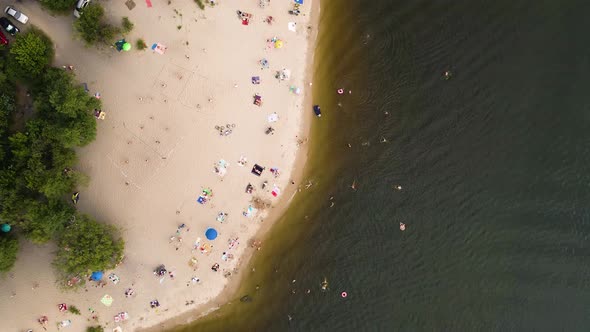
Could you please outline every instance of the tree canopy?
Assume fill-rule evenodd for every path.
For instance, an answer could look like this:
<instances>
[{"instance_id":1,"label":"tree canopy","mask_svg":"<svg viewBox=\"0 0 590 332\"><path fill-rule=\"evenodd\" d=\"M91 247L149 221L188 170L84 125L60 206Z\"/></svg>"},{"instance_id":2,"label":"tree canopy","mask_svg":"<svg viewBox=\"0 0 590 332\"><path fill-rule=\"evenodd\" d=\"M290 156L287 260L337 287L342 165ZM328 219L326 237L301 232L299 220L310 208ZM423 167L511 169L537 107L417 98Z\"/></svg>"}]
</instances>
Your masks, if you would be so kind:
<instances>
[{"instance_id":1,"label":"tree canopy","mask_svg":"<svg viewBox=\"0 0 590 332\"><path fill-rule=\"evenodd\" d=\"M112 226L99 223L84 215L80 215L75 222L70 224L59 238L58 243L59 248L54 263L65 276L82 275L87 275L94 271L109 269L114 268L119 263L123 256L124 241L118 237L116 229Z\"/></svg>"},{"instance_id":2,"label":"tree canopy","mask_svg":"<svg viewBox=\"0 0 590 332\"><path fill-rule=\"evenodd\" d=\"M49 38L40 30L33 26L26 32L22 33L17 36L9 51L9 61L8 70L18 78L26 78L31 79L39 76L43 71L53 60L54 55L53 44Z\"/></svg>"},{"instance_id":3,"label":"tree canopy","mask_svg":"<svg viewBox=\"0 0 590 332\"><path fill-rule=\"evenodd\" d=\"M72 205L65 199L87 178L75 169L77 158L74 148L88 144L96 138L96 120L92 114L93 110L102 108L100 101L90 95L76 82L72 73L61 69L49 67L53 58L53 47L51 41L39 30L33 27L26 33L19 35L9 51L0 49L0 223L9 223L20 234L33 243L44 243L51 240L57 240L59 249L54 264L58 269L58 273L65 278L75 275L83 275L92 270L112 268L122 257L123 241L119 239L115 228L97 222L85 216L79 216ZM0 234L0 272L8 270L14 265L18 249L18 239L12 234ZM24 124L12 127L14 115L22 111L16 100L17 88L27 89L33 99L33 115Z\"/></svg>"},{"instance_id":4,"label":"tree canopy","mask_svg":"<svg viewBox=\"0 0 590 332\"><path fill-rule=\"evenodd\" d=\"M6 235L0 235L0 272L5 272L10 270L13 266L17 256L18 248L18 241L15 237Z\"/></svg>"},{"instance_id":5,"label":"tree canopy","mask_svg":"<svg viewBox=\"0 0 590 332\"><path fill-rule=\"evenodd\" d=\"M41 3L44 7L57 12L64 12L70 10L72 10L75 4L76 4L76 0L40 0Z\"/></svg>"},{"instance_id":6,"label":"tree canopy","mask_svg":"<svg viewBox=\"0 0 590 332\"><path fill-rule=\"evenodd\" d=\"M103 7L96 3L90 3L84 10L84 12L79 19L74 22L74 27L84 41L89 45L97 43L97 42L110 43L118 29L111 25L105 22Z\"/></svg>"}]
</instances>

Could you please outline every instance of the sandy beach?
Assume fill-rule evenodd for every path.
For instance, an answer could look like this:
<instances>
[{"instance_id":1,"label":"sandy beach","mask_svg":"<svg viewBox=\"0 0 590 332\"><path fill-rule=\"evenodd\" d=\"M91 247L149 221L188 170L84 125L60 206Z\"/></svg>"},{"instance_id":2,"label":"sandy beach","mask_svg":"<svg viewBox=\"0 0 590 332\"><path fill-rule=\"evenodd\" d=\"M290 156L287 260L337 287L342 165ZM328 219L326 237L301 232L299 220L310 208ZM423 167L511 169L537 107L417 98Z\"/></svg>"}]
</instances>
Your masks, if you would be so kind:
<instances>
[{"instance_id":1,"label":"sandy beach","mask_svg":"<svg viewBox=\"0 0 590 332\"><path fill-rule=\"evenodd\" d=\"M159 42L164 48L161 54L152 50L119 52L112 48L86 48L81 41L73 39L72 16L54 17L32 2L18 3L17 7L52 38L56 48L56 66L72 65L79 81L87 84L91 94L99 93L106 113L105 120L98 120L97 140L80 151L78 169L91 176L89 186L80 189L79 210L107 223L118 225L126 242L125 259L114 271L104 271L103 284L93 281L77 292L62 292L56 286L52 265L54 245L36 246L21 239L21 250L15 267L0 285L0 317L4 331L42 330L36 321L41 314L49 317L48 331L57 331L59 322L71 319L71 325L60 330L84 331L87 326L101 324L108 332L120 325L124 332L150 328L160 330L164 321L167 327L186 322L201 312L213 309L224 302L224 297L245 273L245 265L255 249L250 246L280 215L297 189L303 169L311 109L311 67L317 19L311 19L312 1L306 0L299 16L288 15L293 2L273 0L262 9L257 2L224 1L202 12L194 2L154 1L151 7L141 1L130 11L124 2L100 1L112 23L117 25L125 15L136 25L126 38L135 46L136 38L143 38L149 46ZM78 316L57 309L60 303L77 306L82 313ZM238 17L237 10L252 14L247 26ZM113 316L126 311L129 319L116 323ZM162 263L168 271L159 277L152 272ZM205 234L208 227L216 230L217 238L209 240ZM105 294L113 301L109 307L100 302ZM275 77L277 70L289 75L283 81ZM261 166L260 176L251 173L255 164ZM319 5L316 0L313 16L319 15ZM260 105L254 105L256 93L261 97ZM152 309L149 302L158 300L159 306ZM116 274L116 284L106 276ZM272 23L265 22L268 16L274 17ZM125 296L128 289L133 289L133 295ZM259 77L259 84L254 84L253 77Z\"/></svg>"}]
</instances>

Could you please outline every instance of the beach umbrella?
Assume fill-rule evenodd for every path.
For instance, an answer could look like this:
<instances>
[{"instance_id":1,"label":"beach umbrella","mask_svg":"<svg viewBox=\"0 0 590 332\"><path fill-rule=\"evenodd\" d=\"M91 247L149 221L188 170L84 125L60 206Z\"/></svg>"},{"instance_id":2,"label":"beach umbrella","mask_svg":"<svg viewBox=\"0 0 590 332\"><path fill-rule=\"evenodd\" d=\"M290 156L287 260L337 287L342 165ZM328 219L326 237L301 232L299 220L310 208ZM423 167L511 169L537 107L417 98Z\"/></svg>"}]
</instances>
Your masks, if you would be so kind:
<instances>
[{"instance_id":1,"label":"beach umbrella","mask_svg":"<svg viewBox=\"0 0 590 332\"><path fill-rule=\"evenodd\" d=\"M275 43L275 48L282 48L283 46L283 41L281 40L277 40Z\"/></svg>"},{"instance_id":2,"label":"beach umbrella","mask_svg":"<svg viewBox=\"0 0 590 332\"><path fill-rule=\"evenodd\" d=\"M99 281L101 280L103 276L103 272L101 271L96 271L92 273L91 278L91 279L95 281Z\"/></svg>"},{"instance_id":3,"label":"beach umbrella","mask_svg":"<svg viewBox=\"0 0 590 332\"><path fill-rule=\"evenodd\" d=\"M125 42L122 47L123 51L129 51L131 48L131 44L129 42Z\"/></svg>"},{"instance_id":4,"label":"beach umbrella","mask_svg":"<svg viewBox=\"0 0 590 332\"><path fill-rule=\"evenodd\" d=\"M207 239L210 240L214 240L217 236L218 235L216 230L213 228L208 228L205 233Z\"/></svg>"},{"instance_id":5,"label":"beach umbrella","mask_svg":"<svg viewBox=\"0 0 590 332\"><path fill-rule=\"evenodd\" d=\"M105 306L110 307L112 305L113 299L110 295L106 294L101 298L101 304L102 302Z\"/></svg>"},{"instance_id":6,"label":"beach umbrella","mask_svg":"<svg viewBox=\"0 0 590 332\"><path fill-rule=\"evenodd\" d=\"M5 233L7 233L11 230L11 226L10 225L5 223L1 225L1 231Z\"/></svg>"},{"instance_id":7,"label":"beach umbrella","mask_svg":"<svg viewBox=\"0 0 590 332\"><path fill-rule=\"evenodd\" d=\"M294 0L294 2L300 5L303 5L303 0Z\"/></svg>"}]
</instances>

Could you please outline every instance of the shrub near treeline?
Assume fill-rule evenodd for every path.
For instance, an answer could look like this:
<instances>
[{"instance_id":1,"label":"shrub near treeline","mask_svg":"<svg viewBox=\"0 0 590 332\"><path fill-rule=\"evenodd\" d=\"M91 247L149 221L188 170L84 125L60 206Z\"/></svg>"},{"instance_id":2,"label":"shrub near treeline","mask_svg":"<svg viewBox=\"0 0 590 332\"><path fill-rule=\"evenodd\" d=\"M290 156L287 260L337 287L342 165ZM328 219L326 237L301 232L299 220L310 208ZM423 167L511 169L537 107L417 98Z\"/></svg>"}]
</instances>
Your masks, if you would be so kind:
<instances>
[{"instance_id":1,"label":"shrub near treeline","mask_svg":"<svg viewBox=\"0 0 590 332\"><path fill-rule=\"evenodd\" d=\"M96 122L91 111L101 107L99 100L91 96L75 81L72 73L61 69L49 67L53 60L53 46L49 38L41 31L33 27L30 30L17 36L9 51L0 51L0 221L13 226L13 232L0 234L0 272L8 271L13 266L18 248L18 240L14 234L21 234L30 241L40 244L53 240L57 241L58 249L54 263L62 280L76 276L81 277L95 270L112 268L122 257L123 241L119 239L114 228L77 214L72 204L66 200L77 185L85 181L85 176L72 168L78 163L74 148L86 145L93 141L96 135ZM15 96L17 83L21 86L28 86L34 101L34 115L23 125L14 127L13 120L16 110Z\"/></svg>"}]
</instances>

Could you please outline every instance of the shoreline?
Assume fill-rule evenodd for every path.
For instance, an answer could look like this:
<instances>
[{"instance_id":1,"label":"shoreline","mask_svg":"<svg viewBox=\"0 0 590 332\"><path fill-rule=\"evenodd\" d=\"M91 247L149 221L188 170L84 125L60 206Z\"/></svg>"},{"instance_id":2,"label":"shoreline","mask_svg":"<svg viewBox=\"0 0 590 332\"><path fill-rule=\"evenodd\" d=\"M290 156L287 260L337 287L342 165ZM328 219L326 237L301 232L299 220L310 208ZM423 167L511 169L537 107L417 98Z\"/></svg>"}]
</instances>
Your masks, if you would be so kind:
<instances>
[{"instance_id":1,"label":"shoreline","mask_svg":"<svg viewBox=\"0 0 590 332\"><path fill-rule=\"evenodd\" d=\"M309 148L309 134L314 117L311 111L313 103L313 88L307 84L309 88L305 90L302 106L303 117L299 137L306 137L307 142L301 145L297 153L291 176L293 182L284 193L283 199L274 207L272 211L265 219L265 223L259 228L254 237L262 240L263 245L261 250L264 250L264 242L271 228L276 225L287 211L291 202L300 189L304 174L305 167L307 163ZM221 292L212 300L184 313L154 325L142 328L136 331L143 332L169 331L195 322L219 310L225 305L231 304L244 280L248 278L247 269L257 250L248 247L240 258L236 266L242 270L236 278L231 279ZM315 50L318 34L320 13L321 9L320 0L311 1L310 17L308 25L313 28L308 43L308 49L306 55L306 65L304 82L313 82L315 59Z\"/></svg>"},{"instance_id":2,"label":"shoreline","mask_svg":"<svg viewBox=\"0 0 590 332\"><path fill-rule=\"evenodd\" d=\"M307 159L312 113L312 81L314 70L314 54L318 33L320 2L316 0L306 3L305 15L296 34L286 31L286 22L295 19L282 10L291 4L273 5L268 12L277 18L284 32L258 21L247 27L241 27L232 9L222 4L203 12L186 3L185 9L155 2L153 11L139 6L132 12L122 5L108 0L102 3L111 22L128 15L137 26L128 39L150 36L148 42L165 41L169 49L164 56L150 51L119 53L107 48L87 48L79 41L72 39L72 18L51 16L36 4L19 4L19 8L31 18L31 22L49 34L55 45L55 66L74 65L78 83L87 83L92 93L100 91L107 117L97 124L97 140L79 151L79 168L90 177L90 186L81 190L80 211L121 229L121 234L127 243L124 262L113 271L122 281L114 286L108 279L105 289L91 283L74 293L59 291L54 284L55 278L51 264L53 243L38 246L21 239L22 249L13 270L0 287L4 300L0 304L0 319L11 322L5 328L24 329L36 327L35 318L46 314L50 320L49 331L54 331L55 323L69 318L75 331L99 323L107 331L119 325L126 331L135 330L148 331L174 327L196 320L230 302L247 276L246 269L256 250L247 246L247 240L264 238L285 213L300 186ZM260 181L269 178L268 169L260 180L250 175L249 169L255 161L267 166L280 167L283 173L279 179L267 179L284 189L278 199L271 196L269 190L260 190L254 196L273 203L254 218L241 217L242 207L252 200L241 191L248 181ZM257 62L260 56L269 57L272 69L259 72L264 82L265 107L252 107L250 77L258 68L247 63ZM235 251L236 260L221 263L224 272L234 270L230 279L208 269L221 253L225 239L239 237L242 243ZM220 230L213 256L190 250L191 244L202 231L212 226ZM277 33L285 34L286 50L265 49L261 52L252 46ZM232 121L238 125L231 137L210 136L213 127L223 121ZM276 83L270 73L284 66L299 71L291 82ZM158 284L151 271L161 262L177 275ZM274 136L264 135L261 124L266 124L267 115L274 111L280 115ZM210 163L224 158L230 162L228 176L221 178L212 173ZM193 196L209 186L215 189L215 198L207 205L199 206ZM189 227L181 233L188 240L174 245L168 235L181 223ZM57 311L58 302L77 306L83 314L77 316ZM113 314L129 310L130 321L113 324ZM230 211L230 222L221 224L214 222L218 211ZM249 164L243 168L235 164L241 153L248 152ZM115 300L112 306L103 306L99 301L104 294L110 294ZM295 97L286 87L301 84L303 94ZM198 272L185 264L191 255L198 258ZM213 33L233 39L235 44L206 37ZM261 18L261 10L255 4L242 6ZM149 301L156 298L163 304L161 309L149 309ZM200 277L201 283L187 288L192 274ZM127 287L133 287L137 294L130 298L122 296ZM88 317L96 311L99 320L94 322ZM207 136L207 145L200 143L202 135ZM125 73L112 81L112 73ZM305 50L303 62L299 61L301 54L298 50ZM161 21L160 26L153 26L153 20ZM181 21L193 15L194 21ZM182 29L175 26L180 17ZM194 306L182 305L191 300ZM303 144L295 143L296 139L303 139Z\"/></svg>"}]
</instances>

